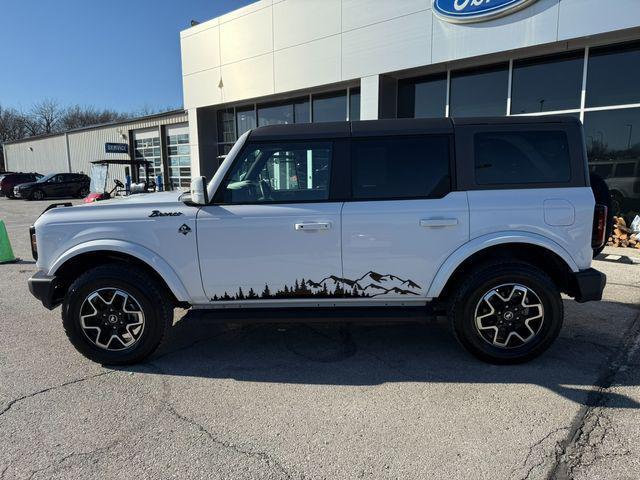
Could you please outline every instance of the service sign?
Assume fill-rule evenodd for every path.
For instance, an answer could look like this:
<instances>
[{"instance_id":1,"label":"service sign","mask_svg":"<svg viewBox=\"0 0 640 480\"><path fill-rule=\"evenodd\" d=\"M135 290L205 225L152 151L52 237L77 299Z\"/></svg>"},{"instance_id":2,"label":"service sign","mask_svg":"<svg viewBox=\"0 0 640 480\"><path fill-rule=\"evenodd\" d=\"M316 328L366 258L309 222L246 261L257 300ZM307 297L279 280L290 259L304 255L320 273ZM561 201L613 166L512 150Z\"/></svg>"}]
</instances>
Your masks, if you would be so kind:
<instances>
[{"instance_id":1,"label":"service sign","mask_svg":"<svg viewBox=\"0 0 640 480\"><path fill-rule=\"evenodd\" d=\"M108 153L128 153L128 144L122 143L105 143L105 152Z\"/></svg>"},{"instance_id":2,"label":"service sign","mask_svg":"<svg viewBox=\"0 0 640 480\"><path fill-rule=\"evenodd\" d=\"M433 7L434 11L440 18L453 23L469 23L485 21L513 13L535 2L537 0L433 0Z\"/></svg>"}]
</instances>

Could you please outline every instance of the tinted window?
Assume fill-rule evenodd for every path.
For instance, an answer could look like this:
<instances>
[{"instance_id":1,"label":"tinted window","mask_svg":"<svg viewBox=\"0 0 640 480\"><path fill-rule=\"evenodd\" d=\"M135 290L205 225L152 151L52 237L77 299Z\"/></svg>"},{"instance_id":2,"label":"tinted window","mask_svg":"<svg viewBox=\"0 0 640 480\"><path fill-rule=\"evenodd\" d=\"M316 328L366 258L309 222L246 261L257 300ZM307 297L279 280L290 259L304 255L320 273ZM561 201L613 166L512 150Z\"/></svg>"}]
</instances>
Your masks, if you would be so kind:
<instances>
[{"instance_id":1,"label":"tinted window","mask_svg":"<svg viewBox=\"0 0 640 480\"><path fill-rule=\"evenodd\" d=\"M332 149L331 142L305 143L303 144L280 144L272 143L248 145L234 163L224 189L222 201L226 203L258 203L319 201L328 199Z\"/></svg>"},{"instance_id":2,"label":"tinted window","mask_svg":"<svg viewBox=\"0 0 640 480\"><path fill-rule=\"evenodd\" d=\"M466 117L475 116L505 116L507 109L508 67L507 64L478 70L451 73L450 116Z\"/></svg>"},{"instance_id":3,"label":"tinted window","mask_svg":"<svg viewBox=\"0 0 640 480\"><path fill-rule=\"evenodd\" d=\"M349 120L356 121L360 120L360 109L361 97L359 88L352 88L349 92Z\"/></svg>"},{"instance_id":4,"label":"tinted window","mask_svg":"<svg viewBox=\"0 0 640 480\"><path fill-rule=\"evenodd\" d=\"M516 114L566 110L580 108L580 104L583 76L584 52L572 52L571 54L549 58L525 60L514 62L513 76L511 113Z\"/></svg>"},{"instance_id":5,"label":"tinted window","mask_svg":"<svg viewBox=\"0 0 640 480\"><path fill-rule=\"evenodd\" d=\"M588 107L628 104L640 102L640 44L618 46L620 47L596 48L591 50L588 64L587 93L586 103Z\"/></svg>"},{"instance_id":6,"label":"tinted window","mask_svg":"<svg viewBox=\"0 0 640 480\"><path fill-rule=\"evenodd\" d=\"M434 136L430 137L397 137L358 139L352 140L352 191L354 199L432 198L440 198L450 191L449 158L449 138L444 136Z\"/></svg>"},{"instance_id":7,"label":"tinted window","mask_svg":"<svg viewBox=\"0 0 640 480\"><path fill-rule=\"evenodd\" d=\"M476 183L484 185L551 183L566 182L570 180L570 156L568 140L565 132L555 131L531 131L527 132L501 132L479 133L474 136L475 171Z\"/></svg>"},{"instance_id":8,"label":"tinted window","mask_svg":"<svg viewBox=\"0 0 640 480\"><path fill-rule=\"evenodd\" d=\"M253 107L242 109L237 109L236 114L236 120L238 135L242 135L247 131L251 129L256 127L256 113Z\"/></svg>"},{"instance_id":9,"label":"tinted window","mask_svg":"<svg viewBox=\"0 0 640 480\"><path fill-rule=\"evenodd\" d=\"M640 108L590 112L586 112L584 126L589 162L592 170L605 178L610 189L613 193L614 202L612 206L615 215L627 215L632 219L638 213L640 197Z\"/></svg>"},{"instance_id":10,"label":"tinted window","mask_svg":"<svg viewBox=\"0 0 640 480\"><path fill-rule=\"evenodd\" d=\"M316 96L313 97L313 122L345 121L347 116L347 104L346 91L345 93Z\"/></svg>"},{"instance_id":11,"label":"tinted window","mask_svg":"<svg viewBox=\"0 0 640 480\"><path fill-rule=\"evenodd\" d=\"M292 104L280 104L282 105L260 106L258 108L258 126L272 125L277 124L289 124L293 123L294 113Z\"/></svg>"},{"instance_id":12,"label":"tinted window","mask_svg":"<svg viewBox=\"0 0 640 480\"><path fill-rule=\"evenodd\" d=\"M439 75L422 79L405 81L400 82L398 94L398 116L401 118L435 118L444 117L446 112L446 75Z\"/></svg>"},{"instance_id":13,"label":"tinted window","mask_svg":"<svg viewBox=\"0 0 640 480\"><path fill-rule=\"evenodd\" d=\"M294 123L309 123L311 120L310 107L310 103L308 99L300 100L294 103Z\"/></svg>"}]
</instances>

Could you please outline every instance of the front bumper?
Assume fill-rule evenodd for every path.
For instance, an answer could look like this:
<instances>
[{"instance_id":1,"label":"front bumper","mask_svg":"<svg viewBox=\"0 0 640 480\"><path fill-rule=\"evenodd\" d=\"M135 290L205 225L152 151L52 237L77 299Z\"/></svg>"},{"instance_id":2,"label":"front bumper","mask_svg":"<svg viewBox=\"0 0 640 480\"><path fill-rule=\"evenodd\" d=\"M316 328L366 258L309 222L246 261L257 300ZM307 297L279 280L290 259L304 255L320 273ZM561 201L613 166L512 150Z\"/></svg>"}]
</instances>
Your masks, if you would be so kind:
<instances>
[{"instance_id":1,"label":"front bumper","mask_svg":"<svg viewBox=\"0 0 640 480\"><path fill-rule=\"evenodd\" d=\"M33 276L28 279L29 290L34 297L41 301L44 307L50 310L53 309L63 302L64 293L60 287L59 280L56 276L48 276L42 271L38 271Z\"/></svg>"},{"instance_id":2,"label":"front bumper","mask_svg":"<svg viewBox=\"0 0 640 480\"><path fill-rule=\"evenodd\" d=\"M607 278L605 274L592 268L587 269L573 274L573 287L575 299L578 303L583 303L591 301L599 301L602 299L603 291L605 287Z\"/></svg>"}]
</instances>

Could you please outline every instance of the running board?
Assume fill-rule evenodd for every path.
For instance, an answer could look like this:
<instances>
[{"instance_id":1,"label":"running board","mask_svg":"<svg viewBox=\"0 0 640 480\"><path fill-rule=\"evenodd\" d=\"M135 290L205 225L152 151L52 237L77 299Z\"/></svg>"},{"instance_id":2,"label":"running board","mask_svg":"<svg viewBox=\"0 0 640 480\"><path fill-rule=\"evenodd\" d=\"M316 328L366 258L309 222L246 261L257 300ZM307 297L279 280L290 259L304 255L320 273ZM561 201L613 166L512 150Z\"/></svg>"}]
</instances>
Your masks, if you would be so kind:
<instances>
[{"instance_id":1,"label":"running board","mask_svg":"<svg viewBox=\"0 0 640 480\"><path fill-rule=\"evenodd\" d=\"M307 307L293 308L241 309L201 309L188 311L187 317L205 318L222 322L273 323L324 322L354 322L423 321L431 319L439 313L429 305L417 307L355 307L311 308Z\"/></svg>"}]
</instances>

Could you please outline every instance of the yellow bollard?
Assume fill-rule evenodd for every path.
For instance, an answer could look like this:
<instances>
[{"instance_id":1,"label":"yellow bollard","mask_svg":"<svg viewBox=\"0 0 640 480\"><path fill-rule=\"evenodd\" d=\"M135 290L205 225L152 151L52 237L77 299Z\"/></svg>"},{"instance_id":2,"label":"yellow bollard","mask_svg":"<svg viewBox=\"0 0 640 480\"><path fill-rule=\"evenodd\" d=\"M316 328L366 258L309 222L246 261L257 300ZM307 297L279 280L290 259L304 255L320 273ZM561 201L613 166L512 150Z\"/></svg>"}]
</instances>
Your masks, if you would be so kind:
<instances>
[{"instance_id":1,"label":"yellow bollard","mask_svg":"<svg viewBox=\"0 0 640 480\"><path fill-rule=\"evenodd\" d=\"M7 232L4 221L0 220L0 264L9 263L13 263L19 260L14 256Z\"/></svg>"}]
</instances>

